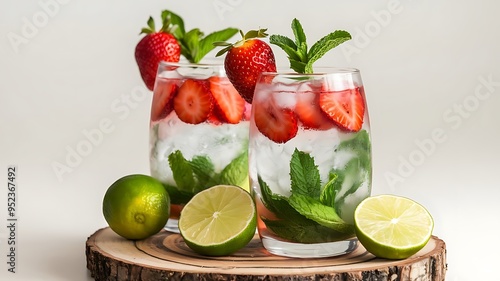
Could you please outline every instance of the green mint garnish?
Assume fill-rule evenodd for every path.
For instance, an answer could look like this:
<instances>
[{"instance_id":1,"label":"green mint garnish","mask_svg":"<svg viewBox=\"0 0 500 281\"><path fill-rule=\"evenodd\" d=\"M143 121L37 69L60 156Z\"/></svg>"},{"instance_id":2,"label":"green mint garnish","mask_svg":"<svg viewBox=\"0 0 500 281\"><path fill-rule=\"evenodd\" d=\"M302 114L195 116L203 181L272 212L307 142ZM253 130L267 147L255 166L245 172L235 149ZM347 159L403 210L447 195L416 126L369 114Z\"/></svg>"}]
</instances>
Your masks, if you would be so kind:
<instances>
[{"instance_id":1,"label":"green mint garnish","mask_svg":"<svg viewBox=\"0 0 500 281\"><path fill-rule=\"evenodd\" d=\"M190 192L180 191L177 187L167 184L163 184L167 192L168 193L172 204L184 204L186 203L193 197L194 193Z\"/></svg>"},{"instance_id":2,"label":"green mint garnish","mask_svg":"<svg viewBox=\"0 0 500 281\"><path fill-rule=\"evenodd\" d=\"M321 193L320 198L321 203L327 206L334 207L335 205L335 199L338 192L338 186L339 181L338 178L338 174L334 173L330 173L329 181L328 182L324 187Z\"/></svg>"},{"instance_id":3,"label":"green mint garnish","mask_svg":"<svg viewBox=\"0 0 500 281\"><path fill-rule=\"evenodd\" d=\"M268 218L261 216L261 218L269 229L281 237L293 241L298 241L304 243L311 243L332 241L332 239L343 239L353 235L350 233L342 233L330 228L325 227L312 220L307 218L290 205L288 198L277 194L273 194L266 183L259 177L258 179L261 189L263 202L267 209L274 213L279 219L277 220Z\"/></svg>"},{"instance_id":4,"label":"green mint garnish","mask_svg":"<svg viewBox=\"0 0 500 281\"><path fill-rule=\"evenodd\" d=\"M341 210L337 207L343 205L347 197L357 191L364 182L371 181L372 172L371 161L371 146L369 136L366 130L361 130L353 138L344 141L335 149L338 151L349 151L356 154L356 156L348 161L345 166L337 169L332 169L331 174L335 174L339 177L333 182L333 187L335 195L335 205L339 214L341 215Z\"/></svg>"},{"instance_id":5,"label":"green mint garnish","mask_svg":"<svg viewBox=\"0 0 500 281\"><path fill-rule=\"evenodd\" d=\"M238 29L234 28L228 28L213 32L205 36L205 35L198 27L186 32L184 23L182 18L171 11L166 10L162 12L162 18L169 19L170 23L176 26L176 28L172 33L181 46L181 53L186 59L192 63L198 63L211 51L216 47L212 44L215 42L228 40L238 32Z\"/></svg>"},{"instance_id":6,"label":"green mint garnish","mask_svg":"<svg viewBox=\"0 0 500 281\"><path fill-rule=\"evenodd\" d=\"M320 201L305 195L292 194L289 199L290 205L302 215L309 219L313 220L321 225L334 230L341 232L352 232L352 227L346 224L337 214L334 208L329 206L323 205Z\"/></svg>"},{"instance_id":7,"label":"green mint garnish","mask_svg":"<svg viewBox=\"0 0 500 281\"><path fill-rule=\"evenodd\" d=\"M173 177L176 184L179 189L189 192L194 192L196 183L194 176L192 167L190 163L184 157L180 151L175 151L169 155L168 160L173 173Z\"/></svg>"},{"instance_id":8,"label":"green mint garnish","mask_svg":"<svg viewBox=\"0 0 500 281\"><path fill-rule=\"evenodd\" d=\"M304 243L320 242L331 241L337 239L343 239L354 234L352 227L344 222L337 214L333 206L326 206L320 201L321 187L318 169L314 162L314 158L308 154L295 149L290 162L290 176L292 184L291 196L287 197L273 193L265 182L259 177L258 179L262 194L262 200L264 205L280 219L272 220L265 217L261 217L267 227L277 234L284 238Z\"/></svg>"},{"instance_id":9,"label":"green mint garnish","mask_svg":"<svg viewBox=\"0 0 500 281\"><path fill-rule=\"evenodd\" d=\"M344 141L336 147L336 151L352 152L355 156L347 162L345 166L330 171L328 182L322 186L318 168L315 164L314 158L307 153L295 149L290 162L291 195L288 197L273 193L265 181L258 175L258 180L261 191L263 204L267 209L275 214L278 219L273 219L265 217L261 217L268 228L283 238L304 243L320 242L345 239L355 234L352 226L344 221L339 215L341 211L339 207L343 205L348 195L355 193L362 184L371 180L371 167L370 140L367 132L363 129L352 138Z\"/></svg>"},{"instance_id":10,"label":"green mint garnish","mask_svg":"<svg viewBox=\"0 0 500 281\"><path fill-rule=\"evenodd\" d=\"M218 176L216 174L214 170L214 165L208 157L204 156L194 156L190 162L191 168L197 181L197 184L194 191L198 192L218 183L216 181Z\"/></svg>"},{"instance_id":11,"label":"green mint garnish","mask_svg":"<svg viewBox=\"0 0 500 281\"><path fill-rule=\"evenodd\" d=\"M272 192L266 183L259 176L258 179L259 183L262 193L262 197L264 206L273 213L280 218L285 219L297 219L301 217L296 210L292 208L288 202L288 198L277 194L272 193Z\"/></svg>"},{"instance_id":12,"label":"green mint garnish","mask_svg":"<svg viewBox=\"0 0 500 281\"><path fill-rule=\"evenodd\" d=\"M313 198L319 198L321 190L319 169L318 169L314 162L314 159L308 154L295 149L290 162L290 167L291 189L294 194L300 194L309 196Z\"/></svg>"},{"instance_id":13,"label":"green mint garnish","mask_svg":"<svg viewBox=\"0 0 500 281\"><path fill-rule=\"evenodd\" d=\"M248 176L248 150L246 150L237 157L221 171L219 183L222 184L237 185L242 183Z\"/></svg>"},{"instance_id":14,"label":"green mint garnish","mask_svg":"<svg viewBox=\"0 0 500 281\"><path fill-rule=\"evenodd\" d=\"M337 150L341 150L350 149L359 153L360 152L370 153L371 149L371 147L368 132L365 130L361 130L352 138L348 140L342 142L338 145Z\"/></svg>"},{"instance_id":15,"label":"green mint garnish","mask_svg":"<svg viewBox=\"0 0 500 281\"><path fill-rule=\"evenodd\" d=\"M270 35L270 43L276 45L285 51L289 59L291 68L298 73L307 73L305 74L313 73L313 63L325 55L329 51L346 41L350 40L351 36L347 31L339 30L333 32L325 36L319 40L308 50L306 36L301 24L297 19L293 19L291 26L295 39L295 41L285 36L279 35Z\"/></svg>"},{"instance_id":16,"label":"green mint garnish","mask_svg":"<svg viewBox=\"0 0 500 281\"><path fill-rule=\"evenodd\" d=\"M179 204L186 203L197 193L212 186L219 184L240 185L248 175L248 154L246 149L234 159L219 173L215 173L214 165L209 157L202 155L194 156L191 160L187 160L183 155L181 151L177 150L171 153L168 157L169 165L172 171L176 186L164 184L172 200L172 203Z\"/></svg>"}]
</instances>

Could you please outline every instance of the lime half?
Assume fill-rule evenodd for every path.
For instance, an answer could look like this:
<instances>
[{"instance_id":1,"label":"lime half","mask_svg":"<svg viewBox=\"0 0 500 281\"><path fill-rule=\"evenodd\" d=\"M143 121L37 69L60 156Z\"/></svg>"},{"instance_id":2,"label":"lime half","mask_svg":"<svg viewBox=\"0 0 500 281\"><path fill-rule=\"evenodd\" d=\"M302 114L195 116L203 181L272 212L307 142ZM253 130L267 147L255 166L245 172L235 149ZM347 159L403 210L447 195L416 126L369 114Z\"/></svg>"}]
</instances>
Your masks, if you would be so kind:
<instances>
[{"instance_id":1,"label":"lime half","mask_svg":"<svg viewBox=\"0 0 500 281\"><path fill-rule=\"evenodd\" d=\"M197 193L184 207L181 213L178 224L180 233L184 239L185 243L193 250L199 254L211 256L221 256L233 253L247 245L254 235L256 228L256 208L251 196L248 192L238 186L224 185L217 185Z\"/></svg>"},{"instance_id":2,"label":"lime half","mask_svg":"<svg viewBox=\"0 0 500 281\"><path fill-rule=\"evenodd\" d=\"M369 197L362 201L357 207L354 214L356 234L362 245L371 253L378 257L390 259L404 259L414 254L424 247L430 239L434 225L433 219L428 211L421 205L410 199L392 195L380 195Z\"/></svg>"}]
</instances>

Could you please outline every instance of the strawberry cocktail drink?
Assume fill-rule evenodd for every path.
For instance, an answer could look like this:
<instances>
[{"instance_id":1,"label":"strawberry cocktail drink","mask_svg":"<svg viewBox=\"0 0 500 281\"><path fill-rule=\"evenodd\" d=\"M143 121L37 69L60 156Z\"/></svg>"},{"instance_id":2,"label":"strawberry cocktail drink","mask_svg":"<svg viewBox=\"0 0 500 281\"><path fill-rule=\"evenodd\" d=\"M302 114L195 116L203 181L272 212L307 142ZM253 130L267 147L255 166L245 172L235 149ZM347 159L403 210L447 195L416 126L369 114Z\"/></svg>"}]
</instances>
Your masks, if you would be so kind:
<instances>
[{"instance_id":1,"label":"strawberry cocktail drink","mask_svg":"<svg viewBox=\"0 0 500 281\"><path fill-rule=\"evenodd\" d=\"M195 193L218 184L238 185L248 189L248 141L250 105L238 93L225 75L223 64L190 64L162 62L159 67L153 94L150 128L150 165L151 175L160 180L168 191L171 201L171 214L166 227L168 231L178 232L177 223L182 206L190 200Z\"/></svg>"},{"instance_id":2,"label":"strawberry cocktail drink","mask_svg":"<svg viewBox=\"0 0 500 281\"><path fill-rule=\"evenodd\" d=\"M356 243L353 222L353 214L356 207L361 201L370 195L371 187L371 158L370 129L363 87L359 71L352 69L319 69L313 74L292 74L263 73L257 84L253 99L250 131L249 152L251 185L258 211L258 228L264 247L273 254L298 257L315 257L339 255L354 250Z\"/></svg>"}]
</instances>

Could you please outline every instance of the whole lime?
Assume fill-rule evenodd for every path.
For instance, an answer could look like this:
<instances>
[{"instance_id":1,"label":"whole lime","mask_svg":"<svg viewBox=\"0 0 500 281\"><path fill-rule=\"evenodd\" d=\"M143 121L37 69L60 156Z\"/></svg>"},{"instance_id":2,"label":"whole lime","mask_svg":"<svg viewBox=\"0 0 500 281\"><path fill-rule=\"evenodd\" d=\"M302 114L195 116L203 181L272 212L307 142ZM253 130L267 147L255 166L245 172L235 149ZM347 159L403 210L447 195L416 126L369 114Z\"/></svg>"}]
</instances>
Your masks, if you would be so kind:
<instances>
[{"instance_id":1,"label":"whole lime","mask_svg":"<svg viewBox=\"0 0 500 281\"><path fill-rule=\"evenodd\" d=\"M170 199L168 194L161 182L151 176L138 174L134 174L125 176L117 180L108 188L103 199L102 211L105 219L111 229L119 235L127 239L134 240L144 239L157 233L164 227L169 217L170 207Z\"/></svg>"}]
</instances>

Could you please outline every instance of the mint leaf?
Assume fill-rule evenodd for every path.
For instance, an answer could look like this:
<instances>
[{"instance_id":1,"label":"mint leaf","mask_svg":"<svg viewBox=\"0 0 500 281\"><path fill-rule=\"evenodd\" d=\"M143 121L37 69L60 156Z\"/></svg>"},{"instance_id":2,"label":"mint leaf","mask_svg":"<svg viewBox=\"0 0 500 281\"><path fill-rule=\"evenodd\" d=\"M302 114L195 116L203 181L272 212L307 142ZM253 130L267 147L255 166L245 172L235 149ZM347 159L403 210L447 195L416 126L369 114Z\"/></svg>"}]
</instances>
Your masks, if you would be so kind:
<instances>
[{"instance_id":1,"label":"mint leaf","mask_svg":"<svg viewBox=\"0 0 500 281\"><path fill-rule=\"evenodd\" d=\"M306 36L303 30L301 23L295 18L292 21L291 27L295 37L295 43L299 48L300 52L301 51L307 50L307 45L303 46L300 46L304 43L306 43Z\"/></svg>"},{"instance_id":2,"label":"mint leaf","mask_svg":"<svg viewBox=\"0 0 500 281\"><path fill-rule=\"evenodd\" d=\"M260 176L258 176L258 180L259 184L261 190L262 202L267 209L273 213L278 217L283 218L290 218L295 216L293 215L298 213L292 208L288 202L287 198L281 195L275 194L271 191L267 184L264 182Z\"/></svg>"},{"instance_id":3,"label":"mint leaf","mask_svg":"<svg viewBox=\"0 0 500 281\"><path fill-rule=\"evenodd\" d=\"M173 173L173 177L179 190L194 192L196 184L197 184L193 175L193 172L191 164L184 157L181 152L182 151L177 150L169 155L168 159L170 167Z\"/></svg>"},{"instance_id":4,"label":"mint leaf","mask_svg":"<svg viewBox=\"0 0 500 281\"><path fill-rule=\"evenodd\" d=\"M261 218L269 229L282 238L302 243L314 243L327 242L344 239L350 237L354 234L353 232L347 233L339 232L334 229L325 227L312 220L309 219L302 215L290 205L287 198L277 194L273 194L269 187L259 175L258 180L260 186L262 201L265 207L279 219L271 219L261 216Z\"/></svg>"},{"instance_id":5,"label":"mint leaf","mask_svg":"<svg viewBox=\"0 0 500 281\"><path fill-rule=\"evenodd\" d=\"M334 207L335 205L335 200L337 192L338 192L336 183L338 183L338 175L330 172L329 181L324 187L321 193L320 198L320 202L325 205L327 206Z\"/></svg>"},{"instance_id":6,"label":"mint leaf","mask_svg":"<svg viewBox=\"0 0 500 281\"><path fill-rule=\"evenodd\" d=\"M166 190L169 195L171 202L171 204L186 204L194 195L194 193L179 190L177 187L171 185L165 184L163 184Z\"/></svg>"},{"instance_id":7,"label":"mint leaf","mask_svg":"<svg viewBox=\"0 0 500 281\"><path fill-rule=\"evenodd\" d=\"M197 179L197 184L194 192L198 192L216 184L217 182L217 175L214 170L214 166L211 160L206 156L194 156L192 160L189 162L196 179Z\"/></svg>"},{"instance_id":8,"label":"mint leaf","mask_svg":"<svg viewBox=\"0 0 500 281\"><path fill-rule=\"evenodd\" d=\"M366 130L362 130L358 132L357 132L355 136L348 140L346 140L342 142L337 146L336 150L341 150L350 149L355 152L359 153L360 152L371 153L371 145L369 135L367 131Z\"/></svg>"},{"instance_id":9,"label":"mint leaf","mask_svg":"<svg viewBox=\"0 0 500 281\"><path fill-rule=\"evenodd\" d=\"M279 236L285 239L301 243L319 243L343 240L354 236L354 232L347 233L335 231L335 230L325 227L311 220L304 218L297 220L286 219L280 220L270 220L264 217L262 219L266 225L266 227Z\"/></svg>"},{"instance_id":10,"label":"mint leaf","mask_svg":"<svg viewBox=\"0 0 500 281\"><path fill-rule=\"evenodd\" d=\"M309 219L314 221L325 227L341 232L352 232L352 227L344 222L337 214L333 207L326 206L322 204L319 200L314 199L307 196L296 194L292 194L289 199L290 205L302 215Z\"/></svg>"},{"instance_id":11,"label":"mint leaf","mask_svg":"<svg viewBox=\"0 0 500 281\"><path fill-rule=\"evenodd\" d=\"M279 35L271 35L269 38L270 43L278 46L283 49L288 56L290 60L300 61L300 58L296 51L297 51L297 46L294 42L294 41L289 38L285 36Z\"/></svg>"},{"instance_id":12,"label":"mint leaf","mask_svg":"<svg viewBox=\"0 0 500 281\"><path fill-rule=\"evenodd\" d=\"M220 184L239 185L248 177L248 150L245 149L239 156L234 159L221 171L220 178Z\"/></svg>"},{"instance_id":13,"label":"mint leaf","mask_svg":"<svg viewBox=\"0 0 500 281\"><path fill-rule=\"evenodd\" d=\"M200 40L196 53L194 54L194 58L193 62L198 62L216 47L215 42L225 41L229 39L235 35L239 30L235 28L227 28L222 30L214 32L209 34L205 37Z\"/></svg>"},{"instance_id":14,"label":"mint leaf","mask_svg":"<svg viewBox=\"0 0 500 281\"><path fill-rule=\"evenodd\" d=\"M330 173L337 175L337 179L331 184L335 194L335 203L334 205L338 214L341 214L341 210L348 196L358 191L359 188L365 183L370 183L372 175L371 149L370 139L367 130L361 130L353 138L344 141L337 146L336 151L351 151L355 156L347 162L345 166L337 169L333 169Z\"/></svg>"},{"instance_id":15,"label":"mint leaf","mask_svg":"<svg viewBox=\"0 0 500 281\"><path fill-rule=\"evenodd\" d=\"M356 192L365 181L369 181L371 177L371 167L368 163L370 162L363 161L358 157L352 159L348 162L343 170L332 171L332 173L336 173L338 177L338 180L334 182L334 188L336 196L335 201L335 207L338 213L341 213L340 207L345 203L345 199L350 195Z\"/></svg>"},{"instance_id":16,"label":"mint leaf","mask_svg":"<svg viewBox=\"0 0 500 281\"><path fill-rule=\"evenodd\" d=\"M316 165L315 165L313 157L308 154L295 149L290 162L290 173L292 194L306 195L312 198L319 198L321 190L321 187L319 171Z\"/></svg>"},{"instance_id":17,"label":"mint leaf","mask_svg":"<svg viewBox=\"0 0 500 281\"><path fill-rule=\"evenodd\" d=\"M313 73L313 63L325 55L325 53L351 38L351 36L348 32L340 30L335 31L325 36L315 43L308 51L305 33L300 23L297 19L293 19L291 27L295 37L295 42L285 36L277 35L270 35L270 43L276 45L285 51L289 59L291 68L298 73Z\"/></svg>"},{"instance_id":18,"label":"mint leaf","mask_svg":"<svg viewBox=\"0 0 500 281\"><path fill-rule=\"evenodd\" d=\"M351 37L349 33L345 31L335 31L322 38L312 46L309 52L308 57L308 61L305 67L305 73L313 73L312 64L322 57L329 51L342 43L351 39Z\"/></svg>"}]
</instances>

